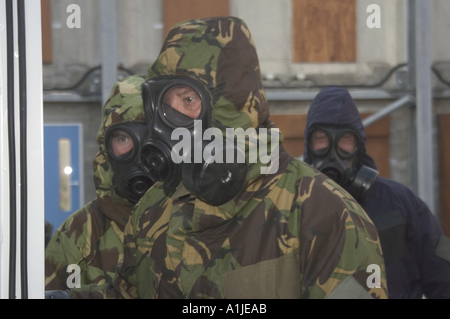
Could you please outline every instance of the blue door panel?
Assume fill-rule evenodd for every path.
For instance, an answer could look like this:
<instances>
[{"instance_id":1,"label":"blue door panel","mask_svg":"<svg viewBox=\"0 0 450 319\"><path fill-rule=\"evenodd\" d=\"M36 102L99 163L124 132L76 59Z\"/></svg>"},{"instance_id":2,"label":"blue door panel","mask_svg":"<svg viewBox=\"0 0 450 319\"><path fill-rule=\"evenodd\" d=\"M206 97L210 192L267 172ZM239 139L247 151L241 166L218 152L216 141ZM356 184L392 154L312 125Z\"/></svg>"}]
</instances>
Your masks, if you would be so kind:
<instances>
[{"instance_id":1,"label":"blue door panel","mask_svg":"<svg viewBox=\"0 0 450 319\"><path fill-rule=\"evenodd\" d=\"M44 183L45 187L45 220L54 226L52 235L70 215L81 207L80 174L80 127L77 125L44 125L44 173L45 179ZM60 182L59 171L60 167L59 158L59 139L68 139L70 142L70 155L71 173L69 168L67 172L70 177L70 207L68 211L61 211L60 206Z\"/></svg>"}]
</instances>

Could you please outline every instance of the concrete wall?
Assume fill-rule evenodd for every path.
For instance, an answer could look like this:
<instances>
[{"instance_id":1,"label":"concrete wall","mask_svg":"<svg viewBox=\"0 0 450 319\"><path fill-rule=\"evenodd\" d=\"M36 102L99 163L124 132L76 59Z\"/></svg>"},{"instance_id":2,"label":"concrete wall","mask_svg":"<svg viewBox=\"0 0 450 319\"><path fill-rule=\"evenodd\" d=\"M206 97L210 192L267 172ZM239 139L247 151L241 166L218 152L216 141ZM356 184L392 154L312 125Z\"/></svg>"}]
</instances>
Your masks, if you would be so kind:
<instances>
[{"instance_id":1,"label":"concrete wall","mask_svg":"<svg viewBox=\"0 0 450 319\"><path fill-rule=\"evenodd\" d=\"M381 9L381 29L369 29L365 23L370 13L365 12L373 0L357 0L357 63L292 63L291 27L292 21L291 0L230 0L230 14L244 19L250 28L256 44L263 73L278 75L315 74L358 74L361 78L373 76L379 77L391 67L406 61L406 0L376 0ZM99 21L98 1L86 0L52 0L53 52L54 62L44 67L45 88L50 88L56 85L63 87L75 82L85 72L90 68L100 65L98 33ZM157 58L163 39L162 0L117 0L117 16L118 62L135 72L141 73ZM450 38L450 23L448 18L450 11L450 2L443 0L432 0L433 62L450 61L450 42L442 40ZM66 25L67 17L71 14L66 11L68 4L78 4L81 9L81 29L69 29Z\"/></svg>"},{"instance_id":2,"label":"concrete wall","mask_svg":"<svg viewBox=\"0 0 450 319\"><path fill-rule=\"evenodd\" d=\"M69 87L79 80L85 72L91 68L100 64L99 56L98 33L98 5L94 5L97 1L81 0L54 0L51 2L52 14L52 33L53 55L53 63L50 65L44 65L43 70L44 88L51 89L55 87ZM80 6L81 12L81 28L68 28L66 22L70 14L66 12L67 8L70 4L76 4Z\"/></svg>"},{"instance_id":3,"label":"concrete wall","mask_svg":"<svg viewBox=\"0 0 450 319\"><path fill-rule=\"evenodd\" d=\"M386 0L376 1L381 7L382 29L369 29L366 24L367 17L371 14L366 12L367 6L375 1L372 0L358 0L357 5L357 63L292 63L292 35L291 31L292 17L291 0L248 0L244 1L236 0L230 0L230 14L242 18L248 25L253 35L258 52L262 70L264 74L287 74L294 75L298 74L321 73L331 74L336 73L373 73L370 64L386 64L393 66L405 62L404 38L405 32L405 21L404 8L405 4L403 0Z\"/></svg>"},{"instance_id":4,"label":"concrete wall","mask_svg":"<svg viewBox=\"0 0 450 319\"><path fill-rule=\"evenodd\" d=\"M431 28L432 28L431 32L433 36L432 39L432 46L433 60L434 62L443 61L450 61L450 41L447 40L450 39L450 2L446 0L432 0L431 3L432 15L433 15Z\"/></svg>"},{"instance_id":5,"label":"concrete wall","mask_svg":"<svg viewBox=\"0 0 450 319\"><path fill-rule=\"evenodd\" d=\"M257 50L263 74L287 74L291 73L290 63L292 54L291 43L291 0L285 0L274 1L268 0L248 0L244 1L234 0L230 0L230 15L238 17L244 20L251 31Z\"/></svg>"},{"instance_id":6,"label":"concrete wall","mask_svg":"<svg viewBox=\"0 0 450 319\"><path fill-rule=\"evenodd\" d=\"M49 89L56 87L69 87L75 83L90 69L100 65L99 30L99 2L91 0L52 0L52 23L53 63L49 65L44 65L44 88ZM131 70L135 73L142 73L158 56L163 39L162 28L162 0L116 0L117 6L117 51L118 63ZM70 4L77 4L80 8L81 28L68 28L66 22L71 13L65 12Z\"/></svg>"}]
</instances>

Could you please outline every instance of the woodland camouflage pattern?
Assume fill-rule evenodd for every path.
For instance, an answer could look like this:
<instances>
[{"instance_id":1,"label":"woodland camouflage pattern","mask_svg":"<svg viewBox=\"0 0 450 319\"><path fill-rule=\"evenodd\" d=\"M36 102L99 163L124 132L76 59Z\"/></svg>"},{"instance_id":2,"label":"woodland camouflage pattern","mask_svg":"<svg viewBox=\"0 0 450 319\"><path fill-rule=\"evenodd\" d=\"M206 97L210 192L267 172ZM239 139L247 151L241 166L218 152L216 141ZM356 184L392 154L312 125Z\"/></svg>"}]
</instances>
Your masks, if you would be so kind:
<instances>
[{"instance_id":1,"label":"woodland camouflage pattern","mask_svg":"<svg viewBox=\"0 0 450 319\"><path fill-rule=\"evenodd\" d=\"M330 179L288 154L280 143L280 165L277 174L260 175L261 163L249 164L246 183L240 193L232 201L217 207L209 206L186 191L181 182L175 193L166 195L163 184L157 183L147 192L138 204L125 229L124 259L117 269L119 275L113 285L92 286L88 289L72 289L72 297L81 298L325 298L344 279L351 275L373 298L386 298L387 292L382 254L376 230L369 218L353 198ZM187 76L203 83L212 96L212 125L224 131L227 127L242 128L275 127L269 120L269 109L263 86L255 46L249 31L244 22L236 18L228 17L188 21L177 24L168 34L158 59L148 70L147 79L163 75ZM368 289L366 282L369 275L366 271L369 264L377 264L382 268L381 288Z\"/></svg>"},{"instance_id":2,"label":"woodland camouflage pattern","mask_svg":"<svg viewBox=\"0 0 450 319\"><path fill-rule=\"evenodd\" d=\"M94 284L112 283L115 273L115 266L123 257L123 232L134 205L116 194L112 183L113 173L107 158L105 147L105 133L107 129L114 125L127 122L145 123L142 101L140 91L140 85L146 80L141 76L132 76L114 85L109 98L104 107L102 122L97 135L97 142L99 146L99 151L94 159L94 176L97 198L70 216L55 233L46 250L45 267L45 280L46 290L54 290L67 289L66 282L68 275L65 270L69 264L79 264L81 271L81 285Z\"/></svg>"}]
</instances>

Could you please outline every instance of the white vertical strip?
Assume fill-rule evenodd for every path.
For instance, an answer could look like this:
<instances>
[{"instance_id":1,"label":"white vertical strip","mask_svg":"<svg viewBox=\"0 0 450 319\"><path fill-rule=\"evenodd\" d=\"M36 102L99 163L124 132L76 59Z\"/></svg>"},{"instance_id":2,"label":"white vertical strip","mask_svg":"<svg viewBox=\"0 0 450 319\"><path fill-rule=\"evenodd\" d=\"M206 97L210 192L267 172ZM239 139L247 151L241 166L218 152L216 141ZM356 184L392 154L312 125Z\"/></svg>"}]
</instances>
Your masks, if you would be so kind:
<instances>
[{"instance_id":1,"label":"white vertical strip","mask_svg":"<svg viewBox=\"0 0 450 319\"><path fill-rule=\"evenodd\" d=\"M8 142L7 100L7 74L5 66L7 65L6 54L6 13L4 0L0 4L0 299L8 299L9 265L9 214L10 210L9 201L9 183Z\"/></svg>"},{"instance_id":2,"label":"white vertical strip","mask_svg":"<svg viewBox=\"0 0 450 319\"><path fill-rule=\"evenodd\" d=\"M32 299L44 297L44 260L45 239L44 231L45 227L44 218L44 166L43 133L43 99L42 66L41 13L40 1L25 1L26 26L27 72L27 88L28 92L27 97L28 104L27 111L27 125L28 185L28 298Z\"/></svg>"},{"instance_id":3,"label":"white vertical strip","mask_svg":"<svg viewBox=\"0 0 450 319\"><path fill-rule=\"evenodd\" d=\"M17 256L16 265L16 299L20 299L21 296L20 255L21 231L20 226L21 202L20 197L21 192L20 183L21 179L20 160L21 153L20 144L20 89L19 65L18 32L18 8L17 1L13 0L14 28L14 90L15 98L14 96L15 136L16 164L16 205L17 209L16 214L16 258Z\"/></svg>"}]
</instances>

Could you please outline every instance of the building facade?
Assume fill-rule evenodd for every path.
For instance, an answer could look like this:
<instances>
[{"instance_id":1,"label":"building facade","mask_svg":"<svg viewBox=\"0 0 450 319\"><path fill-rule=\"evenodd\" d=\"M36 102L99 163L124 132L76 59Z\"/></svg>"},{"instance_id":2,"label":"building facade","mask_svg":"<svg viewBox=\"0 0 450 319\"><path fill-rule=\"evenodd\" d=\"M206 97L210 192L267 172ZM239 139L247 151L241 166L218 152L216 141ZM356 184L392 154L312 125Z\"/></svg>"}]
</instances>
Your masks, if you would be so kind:
<instances>
[{"instance_id":1,"label":"building facade","mask_svg":"<svg viewBox=\"0 0 450 319\"><path fill-rule=\"evenodd\" d=\"M165 35L175 23L188 19L230 15L239 17L247 23L257 48L273 121L279 126L285 137L285 146L294 156L301 157L303 148L303 130L309 105L317 92L324 86L343 86L349 89L363 117L375 114L407 95L415 97L414 72L417 51L414 47L415 35L414 0L107 0L106 9L104 0L41 0L42 10L43 50L44 117L45 125L62 125L75 124L80 127L81 176L80 180L82 204L95 196L92 161L97 151L96 135L100 122L102 102L102 86L101 67L106 53L102 38L105 32L115 39L116 80L132 74L145 74L147 68L157 57ZM401 182L417 192L420 184L418 171L425 165L417 160L424 151L416 147L424 134L432 138L432 154L428 156L428 164L433 173L434 212L442 222L444 228L450 236L450 205L445 194L450 190L450 171L445 163L450 162L450 147L447 135L450 125L450 14L450 1L434 0L429 2L430 15L428 47L433 98L430 106L432 129L418 131L416 107L414 103L404 103L368 128L368 153L373 156L382 176ZM111 12L116 18L105 26L104 20Z\"/></svg>"}]
</instances>

